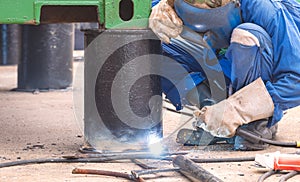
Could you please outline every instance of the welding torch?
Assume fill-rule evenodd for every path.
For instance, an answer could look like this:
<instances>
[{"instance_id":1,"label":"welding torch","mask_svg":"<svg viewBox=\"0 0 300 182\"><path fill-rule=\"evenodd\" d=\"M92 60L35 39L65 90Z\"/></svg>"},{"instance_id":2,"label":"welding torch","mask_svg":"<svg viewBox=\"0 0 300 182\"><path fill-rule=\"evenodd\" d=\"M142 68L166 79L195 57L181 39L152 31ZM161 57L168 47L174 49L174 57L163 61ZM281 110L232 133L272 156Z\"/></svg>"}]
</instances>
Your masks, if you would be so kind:
<instances>
[{"instance_id":1,"label":"welding torch","mask_svg":"<svg viewBox=\"0 0 300 182\"><path fill-rule=\"evenodd\" d=\"M254 142L254 143L263 142L267 144L276 146L294 148L300 148L300 141L288 142L277 141L263 138L252 133L241 127L239 127L238 129L237 127L236 134L234 135L242 137ZM179 111L177 111L171 108L165 107L163 107L169 111L188 116L192 118L193 116L193 114L191 113ZM195 111L195 109L191 107L185 107L188 109L192 111ZM166 100L164 100L167 102L170 102ZM202 122L204 121L198 121L198 122ZM199 123L197 125L201 125Z\"/></svg>"}]
</instances>

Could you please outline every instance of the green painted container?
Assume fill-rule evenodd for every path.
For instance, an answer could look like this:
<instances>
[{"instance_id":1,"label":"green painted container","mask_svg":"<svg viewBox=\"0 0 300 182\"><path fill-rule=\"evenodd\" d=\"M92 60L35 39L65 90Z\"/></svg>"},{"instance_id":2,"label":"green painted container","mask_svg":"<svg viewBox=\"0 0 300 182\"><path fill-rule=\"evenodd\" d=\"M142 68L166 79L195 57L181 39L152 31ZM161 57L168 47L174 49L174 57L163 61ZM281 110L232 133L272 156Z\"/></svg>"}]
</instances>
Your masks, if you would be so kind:
<instances>
[{"instance_id":1,"label":"green painted container","mask_svg":"<svg viewBox=\"0 0 300 182\"><path fill-rule=\"evenodd\" d=\"M97 22L105 28L109 29L118 28L130 28L134 29L147 27L148 22L147 21L151 11L151 0L0 0L0 24L30 24L51 23L56 23L63 22L61 23L76 22Z\"/></svg>"}]
</instances>

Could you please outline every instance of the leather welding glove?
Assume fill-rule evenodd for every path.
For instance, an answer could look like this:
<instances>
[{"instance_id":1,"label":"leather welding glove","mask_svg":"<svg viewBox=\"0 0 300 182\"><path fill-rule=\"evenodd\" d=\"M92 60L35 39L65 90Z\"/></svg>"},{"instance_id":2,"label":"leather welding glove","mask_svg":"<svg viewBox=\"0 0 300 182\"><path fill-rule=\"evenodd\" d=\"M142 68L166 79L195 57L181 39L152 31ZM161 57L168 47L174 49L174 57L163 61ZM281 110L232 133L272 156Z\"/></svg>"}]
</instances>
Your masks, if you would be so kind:
<instances>
[{"instance_id":1,"label":"leather welding glove","mask_svg":"<svg viewBox=\"0 0 300 182\"><path fill-rule=\"evenodd\" d=\"M199 126L213 135L219 137L232 137L235 135L236 129L240 126L260 119L267 118L273 115L274 107L273 101L268 92L261 78L259 78L250 84L241 89L228 98L212 106L207 106L201 109L194 112L194 116L199 120L204 122Z\"/></svg>"},{"instance_id":2,"label":"leather welding glove","mask_svg":"<svg viewBox=\"0 0 300 182\"><path fill-rule=\"evenodd\" d=\"M170 38L174 38L178 36L182 31L183 27L183 23L182 21L177 15L174 9L173 10L174 2L175 1L169 0L170 1L165 0L161 0L157 5L152 8L152 11L149 20L149 26L159 39L166 43L170 43Z\"/></svg>"}]
</instances>

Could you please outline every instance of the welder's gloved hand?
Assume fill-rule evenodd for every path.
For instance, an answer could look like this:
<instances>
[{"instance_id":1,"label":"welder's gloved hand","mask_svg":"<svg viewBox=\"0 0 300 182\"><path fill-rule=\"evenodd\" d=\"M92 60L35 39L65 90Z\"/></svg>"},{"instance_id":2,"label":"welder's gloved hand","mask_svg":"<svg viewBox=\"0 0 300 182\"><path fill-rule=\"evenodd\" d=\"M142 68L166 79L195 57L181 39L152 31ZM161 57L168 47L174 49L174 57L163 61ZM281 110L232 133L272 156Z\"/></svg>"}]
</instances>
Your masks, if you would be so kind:
<instances>
[{"instance_id":1,"label":"welder's gloved hand","mask_svg":"<svg viewBox=\"0 0 300 182\"><path fill-rule=\"evenodd\" d=\"M234 136L237 128L242 125L247 124L253 121L269 117L273 115L274 107L273 101L265 87L261 77L250 84L241 89L227 99L220 102L212 106L207 106L201 109L194 112L195 117L199 120L204 122L199 126L209 132L214 136L223 137L230 137Z\"/></svg>"},{"instance_id":2,"label":"welder's gloved hand","mask_svg":"<svg viewBox=\"0 0 300 182\"><path fill-rule=\"evenodd\" d=\"M161 40L166 43L170 43L170 38L175 38L181 33L183 28L183 24L182 20L178 17L173 7L174 4L172 3L169 4L167 0L161 0L157 5L152 8L152 11L149 20L149 26L152 30L158 37Z\"/></svg>"}]
</instances>

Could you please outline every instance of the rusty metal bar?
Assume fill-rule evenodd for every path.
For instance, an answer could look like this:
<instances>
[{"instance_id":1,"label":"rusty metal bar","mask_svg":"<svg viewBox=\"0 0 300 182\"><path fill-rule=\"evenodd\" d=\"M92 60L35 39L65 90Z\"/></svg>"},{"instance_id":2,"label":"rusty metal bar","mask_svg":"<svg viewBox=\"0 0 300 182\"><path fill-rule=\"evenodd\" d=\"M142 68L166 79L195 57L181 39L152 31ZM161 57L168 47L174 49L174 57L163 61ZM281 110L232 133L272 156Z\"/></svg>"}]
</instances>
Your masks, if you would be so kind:
<instances>
[{"instance_id":1,"label":"rusty metal bar","mask_svg":"<svg viewBox=\"0 0 300 182\"><path fill-rule=\"evenodd\" d=\"M201 167L195 163L191 160L184 156L180 155L178 156L176 156L173 160L173 165L180 168L180 171L182 174L190 179L193 179L193 181L197 181L202 182L202 181L209 182L222 182L222 180L218 178Z\"/></svg>"}]
</instances>

